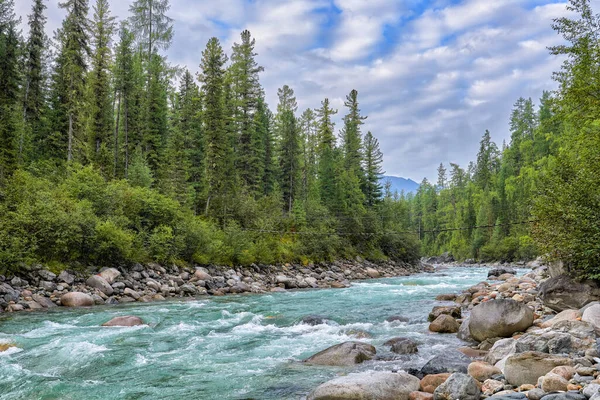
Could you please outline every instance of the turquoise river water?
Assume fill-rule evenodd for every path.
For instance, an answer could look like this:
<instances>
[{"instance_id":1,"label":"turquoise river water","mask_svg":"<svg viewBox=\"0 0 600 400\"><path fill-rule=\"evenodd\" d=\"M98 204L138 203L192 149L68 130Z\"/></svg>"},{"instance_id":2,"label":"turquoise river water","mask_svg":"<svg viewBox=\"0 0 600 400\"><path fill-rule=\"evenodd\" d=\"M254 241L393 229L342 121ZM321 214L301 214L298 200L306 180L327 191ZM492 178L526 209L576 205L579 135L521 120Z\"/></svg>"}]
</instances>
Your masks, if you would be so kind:
<instances>
[{"instance_id":1,"label":"turquoise river water","mask_svg":"<svg viewBox=\"0 0 600 400\"><path fill-rule=\"evenodd\" d=\"M258 295L237 295L155 303L4 315L0 317L0 343L13 342L18 346L0 354L0 399L288 399L303 399L313 387L349 370L331 367L319 367L302 364L301 360L332 345L355 339L352 335L359 331L367 331L372 337L360 340L374 344L381 356L387 354L382 343L395 336L411 337L420 343L418 354L391 361L369 361L353 370L375 369L388 370L421 366L432 357L450 347L459 347L462 343L453 335L428 334L427 314L436 303L433 298L438 294L455 292L486 279L487 268L452 268L433 274L355 282L347 289L308 290ZM135 315L144 319L149 325L129 328L108 328L98 326L119 315ZM311 314L323 315L333 321L326 325L311 326L299 323L302 317ZM410 322L384 322L391 314L409 317Z\"/></svg>"}]
</instances>

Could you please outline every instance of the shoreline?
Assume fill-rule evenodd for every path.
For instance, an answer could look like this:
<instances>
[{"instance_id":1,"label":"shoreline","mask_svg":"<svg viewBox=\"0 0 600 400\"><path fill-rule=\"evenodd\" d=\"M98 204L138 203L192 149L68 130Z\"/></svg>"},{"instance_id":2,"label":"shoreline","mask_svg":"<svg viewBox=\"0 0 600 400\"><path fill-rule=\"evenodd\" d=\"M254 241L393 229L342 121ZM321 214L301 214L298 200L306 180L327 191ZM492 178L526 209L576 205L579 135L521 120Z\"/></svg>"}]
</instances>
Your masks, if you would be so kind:
<instances>
[{"instance_id":1,"label":"shoreline","mask_svg":"<svg viewBox=\"0 0 600 400\"><path fill-rule=\"evenodd\" d=\"M348 288L351 281L406 276L424 272L433 272L433 267L420 262L414 265L402 262L384 261L375 263L359 259L316 263L305 266L297 264L269 265L253 265L245 267L213 266L178 267L174 265L167 267L154 263L143 265L137 264L129 268L103 268L92 274L66 270L57 275L41 266L33 266L25 273L9 278L0 275L0 313L41 311L56 307L89 307L97 305L113 305L140 302L146 303L171 299L194 299L203 296L222 296L230 294L279 292L296 289Z\"/></svg>"}]
</instances>

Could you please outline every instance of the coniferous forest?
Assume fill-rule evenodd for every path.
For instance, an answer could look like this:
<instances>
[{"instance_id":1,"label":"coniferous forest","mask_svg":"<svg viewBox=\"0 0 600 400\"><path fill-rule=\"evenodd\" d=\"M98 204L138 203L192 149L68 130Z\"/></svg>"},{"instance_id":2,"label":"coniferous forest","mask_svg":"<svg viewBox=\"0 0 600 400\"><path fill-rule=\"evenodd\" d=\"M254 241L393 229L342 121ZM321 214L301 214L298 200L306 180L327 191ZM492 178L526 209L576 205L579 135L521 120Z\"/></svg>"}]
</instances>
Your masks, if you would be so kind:
<instances>
[{"instance_id":1,"label":"coniferous forest","mask_svg":"<svg viewBox=\"0 0 600 400\"><path fill-rule=\"evenodd\" d=\"M175 37L168 0L135 0L127 17L116 19L105 0L65 0L61 4L67 15L52 39L45 35L45 0L31 0L27 36L20 31L21 17L14 14L14 0L0 0L0 270L14 270L33 262L58 267L65 265L112 265L146 261L235 264L318 261L361 256L369 259L415 261L419 256L449 252L459 259L515 261L543 255L562 260L582 275L600 278L600 195L600 99L600 18L594 14L588 0L571 0L569 7L576 17L555 19L558 44L549 51L566 59L562 69L554 74L559 88L536 99L518 98L509 119L510 142L497 145L488 131L484 132L476 159L467 166L440 164L437 182L423 181L416 195L395 194L380 184L383 156L375 135L362 129L366 116L361 113L359 92L350 89L342 110L334 109L327 97L313 108L299 111L293 88L282 83L276 105L267 105L259 77L266 66L259 65L251 32L244 30L230 50L213 37L197 55L198 69L192 72L170 63L165 54Z\"/></svg>"}]
</instances>

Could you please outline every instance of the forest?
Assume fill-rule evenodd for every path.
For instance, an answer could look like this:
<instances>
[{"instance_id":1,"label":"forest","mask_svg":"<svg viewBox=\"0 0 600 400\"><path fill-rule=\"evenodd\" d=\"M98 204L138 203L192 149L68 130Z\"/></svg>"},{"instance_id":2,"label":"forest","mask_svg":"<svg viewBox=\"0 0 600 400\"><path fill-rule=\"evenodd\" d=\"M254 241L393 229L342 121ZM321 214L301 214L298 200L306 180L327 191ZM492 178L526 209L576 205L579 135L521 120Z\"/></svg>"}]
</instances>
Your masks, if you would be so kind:
<instances>
[{"instance_id":1,"label":"forest","mask_svg":"<svg viewBox=\"0 0 600 400\"><path fill-rule=\"evenodd\" d=\"M342 126L337 132L333 119L337 112L326 97L317 108L299 112L293 89L282 84L274 112L267 105L259 77L264 68L256 62L255 38L245 29L228 54L217 38L211 38L203 50L198 50L198 71L189 71L169 62L164 54L174 39L173 20L168 16L169 0L137 0L132 3L129 16L119 22L111 13L108 0L67 0L60 3L67 15L52 39L45 35L45 0L33 0L26 38L19 29L20 19L14 12L14 0L0 0L0 270L15 270L37 262L58 269L66 266L117 265L137 262L238 264L323 261L361 256L369 259L414 261L418 256L417 238L407 234L408 209L380 185L383 156L376 136L361 129L366 116L361 114L357 90L350 90L344 105Z\"/></svg>"},{"instance_id":2,"label":"forest","mask_svg":"<svg viewBox=\"0 0 600 400\"><path fill-rule=\"evenodd\" d=\"M21 18L14 13L14 0L0 0L0 270L14 271L36 262L57 269L67 266L130 264L136 262L237 264L329 261L338 258L415 261L420 256L450 252L457 259L517 261L542 256L562 261L580 276L600 278L600 69L600 19L592 10L588 0L571 0L567 7L577 18L556 18L552 27L559 35L550 52L565 59L562 69L554 74L559 89L545 92L540 99L518 98L509 119L510 141L498 146L485 130L476 159L467 166L440 163L437 182L423 180L416 194L393 193L381 184L383 155L374 133L364 132L358 92L350 88L342 110L335 110L326 96L317 108L299 111L293 88L282 84L273 112L265 100L253 36L245 29L228 53L216 36L197 52L198 70L190 71L170 63L165 54L174 39L173 21L169 16L169 0L134 0L125 19L111 15L108 0L65 0L60 4L67 14L52 38L45 36L45 0L33 0L26 36L20 30ZM340 128L333 122L338 111L342 117Z\"/></svg>"}]
</instances>

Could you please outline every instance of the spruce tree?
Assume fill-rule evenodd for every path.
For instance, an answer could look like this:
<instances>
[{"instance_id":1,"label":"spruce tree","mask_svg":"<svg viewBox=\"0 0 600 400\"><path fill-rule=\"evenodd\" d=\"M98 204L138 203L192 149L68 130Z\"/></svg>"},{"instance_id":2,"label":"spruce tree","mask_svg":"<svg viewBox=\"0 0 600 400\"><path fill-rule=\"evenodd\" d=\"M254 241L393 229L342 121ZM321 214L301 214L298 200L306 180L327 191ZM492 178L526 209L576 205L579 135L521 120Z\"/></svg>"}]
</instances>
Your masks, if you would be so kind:
<instances>
[{"instance_id":1,"label":"spruce tree","mask_svg":"<svg viewBox=\"0 0 600 400\"><path fill-rule=\"evenodd\" d=\"M32 13L29 17L29 35L26 43L25 52L25 75L23 95L23 115L30 137L32 143L39 156L40 147L47 133L44 119L47 112L47 82L48 78L46 74L45 55L49 42L44 30L47 18L44 14L46 7L44 0L33 0ZM24 154L25 138L22 134L19 146L19 153Z\"/></svg>"},{"instance_id":2,"label":"spruce tree","mask_svg":"<svg viewBox=\"0 0 600 400\"><path fill-rule=\"evenodd\" d=\"M237 167L243 183L254 193L258 192L260 188L260 178L263 159L262 154L264 150L260 138L260 134L257 129L255 117L263 91L259 82L259 73L265 70L254 60L257 55L254 51L255 41L248 30L244 30L241 34L241 43L234 43L231 58L232 63L229 69L229 78L231 83L232 97L234 105L234 123L239 145L237 149Z\"/></svg>"},{"instance_id":3,"label":"spruce tree","mask_svg":"<svg viewBox=\"0 0 600 400\"><path fill-rule=\"evenodd\" d=\"M336 208L337 186L337 166L338 158L336 154L336 143L334 133L334 124L331 117L336 114L337 110L331 109L329 99L325 98L322 102L321 108L316 110L318 121L318 136L319 140L318 149L318 170L320 193L320 197L324 205L332 209Z\"/></svg>"},{"instance_id":4,"label":"spruce tree","mask_svg":"<svg viewBox=\"0 0 600 400\"><path fill-rule=\"evenodd\" d=\"M205 208L205 213L208 214L214 201L216 208L222 204L226 186L225 177L230 148L228 141L226 122L226 104L225 71L224 66L227 61L227 57L223 51L218 39L213 37L208 42L206 48L203 52L200 67L201 71L198 78L202 84L203 104L203 122L205 135L207 196Z\"/></svg>"},{"instance_id":5,"label":"spruce tree","mask_svg":"<svg viewBox=\"0 0 600 400\"><path fill-rule=\"evenodd\" d=\"M89 86L88 92L89 108L88 132L90 159L106 174L115 175L116 161L112 155L116 149L118 138L113 132L113 111L110 80L112 64L111 38L116 28L115 17L110 16L108 0L96 0L94 7L94 16L92 28L92 43L94 48L92 58L92 68L88 82Z\"/></svg>"},{"instance_id":6,"label":"spruce tree","mask_svg":"<svg viewBox=\"0 0 600 400\"><path fill-rule=\"evenodd\" d=\"M384 173L382 169L383 155L380 149L378 141L369 130L365 136L364 143L364 160L365 182L364 189L366 206L371 207L379 203L382 197L382 192L381 177Z\"/></svg>"},{"instance_id":7,"label":"spruce tree","mask_svg":"<svg viewBox=\"0 0 600 400\"><path fill-rule=\"evenodd\" d=\"M300 174L300 147L299 132L296 118L294 114L297 109L297 105L293 90L286 85L278 90L279 103L277 109L276 124L278 135L280 141L279 150L279 163L281 175L280 186L283 193L284 204L289 214L292 210L292 207L300 188L299 182Z\"/></svg>"},{"instance_id":8,"label":"spruce tree","mask_svg":"<svg viewBox=\"0 0 600 400\"><path fill-rule=\"evenodd\" d=\"M135 0L129 9L132 15L129 19L130 24L147 62L151 63L152 55L158 50L167 50L170 46L174 35L173 26L173 20L165 14L170 10L170 4L169 0Z\"/></svg>"},{"instance_id":9,"label":"spruce tree","mask_svg":"<svg viewBox=\"0 0 600 400\"><path fill-rule=\"evenodd\" d=\"M357 98L359 93L355 90L353 90L346 96L346 100L344 104L348 109L348 113L344 118L344 126L341 134L342 140L342 145L344 156L344 166L347 171L352 171L359 179L363 179L362 162L362 137L360 127L364 122L367 117L361 116Z\"/></svg>"}]
</instances>

